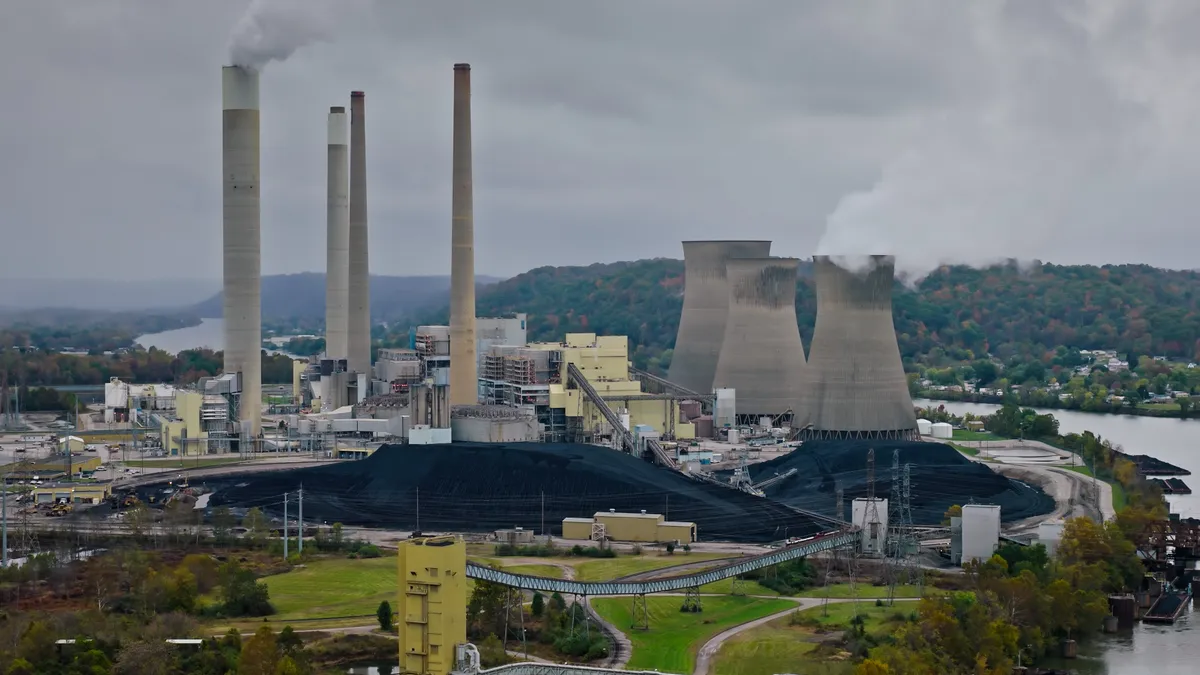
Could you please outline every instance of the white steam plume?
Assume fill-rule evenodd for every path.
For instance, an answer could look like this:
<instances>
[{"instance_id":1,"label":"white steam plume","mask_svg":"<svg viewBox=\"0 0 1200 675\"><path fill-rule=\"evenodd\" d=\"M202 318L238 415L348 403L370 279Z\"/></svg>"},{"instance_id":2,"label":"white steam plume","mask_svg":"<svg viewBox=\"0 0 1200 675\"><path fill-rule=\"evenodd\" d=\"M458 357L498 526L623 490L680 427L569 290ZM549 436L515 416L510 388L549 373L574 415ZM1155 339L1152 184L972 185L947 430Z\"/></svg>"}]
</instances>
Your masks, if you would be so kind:
<instances>
[{"instance_id":1,"label":"white steam plume","mask_svg":"<svg viewBox=\"0 0 1200 675\"><path fill-rule=\"evenodd\" d=\"M340 16L354 3L343 0L252 0L245 13L234 26L230 38L229 52L232 65L260 69L271 61L284 61L300 48L313 43L330 40Z\"/></svg>"},{"instance_id":2,"label":"white steam plume","mask_svg":"<svg viewBox=\"0 0 1200 675\"><path fill-rule=\"evenodd\" d=\"M1007 260L1041 258L1067 263L1137 262L1148 250L1177 267L1195 267L1183 257L1147 245L1190 237L1182 221L1194 208L1195 153L1198 145L1187 128L1200 112L1200 98L1182 94L1197 83L1197 50L1184 47L1186 2L1143 3L1136 0L1095 0L1077 3L1011 3L983 0L969 4L957 27L973 39L967 70L972 74L959 96L935 114L927 115L902 151L884 163L879 180L870 189L844 196L829 217L816 253L849 256L844 265L855 268L854 254L896 254L897 273L915 281L945 263L984 265Z\"/></svg>"}]
</instances>

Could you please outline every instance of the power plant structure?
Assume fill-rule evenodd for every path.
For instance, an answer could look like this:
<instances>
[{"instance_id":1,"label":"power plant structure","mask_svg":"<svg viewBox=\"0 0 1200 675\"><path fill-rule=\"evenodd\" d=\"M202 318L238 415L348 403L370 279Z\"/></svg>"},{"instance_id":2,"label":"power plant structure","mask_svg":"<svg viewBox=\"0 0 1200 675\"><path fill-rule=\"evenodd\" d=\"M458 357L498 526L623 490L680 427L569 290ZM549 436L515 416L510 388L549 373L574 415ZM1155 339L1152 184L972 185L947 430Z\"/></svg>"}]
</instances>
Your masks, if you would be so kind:
<instances>
[{"instance_id":1,"label":"power plant structure","mask_svg":"<svg viewBox=\"0 0 1200 675\"><path fill-rule=\"evenodd\" d=\"M770 255L771 241L752 241L731 240L727 241L683 241L685 272L685 283L683 308L668 376L668 380L688 390L705 395L712 391L728 317L730 292L727 282L727 261L739 258L765 258Z\"/></svg>"},{"instance_id":2,"label":"power plant structure","mask_svg":"<svg viewBox=\"0 0 1200 675\"><path fill-rule=\"evenodd\" d=\"M470 64L454 64L453 99L452 235L451 267L450 330L450 367L449 380L451 405L472 405L478 403L477 355L476 351L473 198L470 90Z\"/></svg>"},{"instance_id":3,"label":"power plant structure","mask_svg":"<svg viewBox=\"0 0 1200 675\"><path fill-rule=\"evenodd\" d=\"M326 357L330 359L347 359L349 292L349 199L348 128L346 112L343 106L331 107L328 117L327 172L327 251L326 274Z\"/></svg>"},{"instance_id":4,"label":"power plant structure","mask_svg":"<svg viewBox=\"0 0 1200 675\"><path fill-rule=\"evenodd\" d=\"M261 322L260 149L259 75L257 70L239 66L227 66L222 68L223 135L223 275L224 373L240 375L240 391L237 419L241 422L241 434L257 437L260 431L261 387Z\"/></svg>"},{"instance_id":5,"label":"power plant structure","mask_svg":"<svg viewBox=\"0 0 1200 675\"><path fill-rule=\"evenodd\" d=\"M370 373L371 334L368 239L365 122L365 94L361 91L353 91L351 97L348 233L349 265L348 284L349 305L347 317L347 354L348 370L357 373Z\"/></svg>"},{"instance_id":6,"label":"power plant structure","mask_svg":"<svg viewBox=\"0 0 1200 675\"><path fill-rule=\"evenodd\" d=\"M731 258L726 261L726 284L728 288L728 312L712 387L734 389L736 393L737 417L754 424L762 416L772 417L774 427L785 418L800 418L800 392L804 385L805 355L798 327L795 306L798 258Z\"/></svg>"},{"instance_id":7,"label":"power plant structure","mask_svg":"<svg viewBox=\"0 0 1200 675\"><path fill-rule=\"evenodd\" d=\"M818 305L816 322L801 392L801 413L809 426L803 435L809 438L832 439L919 439L915 413L901 359L892 316L892 292L895 265L893 256L873 255L866 270L845 269L827 256L814 256L814 274Z\"/></svg>"}]
</instances>

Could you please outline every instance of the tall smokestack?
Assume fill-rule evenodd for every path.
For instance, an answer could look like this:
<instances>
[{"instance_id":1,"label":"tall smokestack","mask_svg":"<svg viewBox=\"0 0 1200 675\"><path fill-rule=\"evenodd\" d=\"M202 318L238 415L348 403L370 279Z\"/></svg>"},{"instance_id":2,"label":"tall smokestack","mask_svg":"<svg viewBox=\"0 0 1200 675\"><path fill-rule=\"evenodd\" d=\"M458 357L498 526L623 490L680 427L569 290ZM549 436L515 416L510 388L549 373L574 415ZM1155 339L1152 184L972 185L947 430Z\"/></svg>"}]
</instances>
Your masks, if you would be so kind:
<instances>
[{"instance_id":1,"label":"tall smokestack","mask_svg":"<svg viewBox=\"0 0 1200 675\"><path fill-rule=\"evenodd\" d=\"M451 301L450 306L450 400L452 405L478 403L478 390L476 354L474 253L473 244L473 194L470 95L470 64L454 64L454 73L452 204Z\"/></svg>"},{"instance_id":2,"label":"tall smokestack","mask_svg":"<svg viewBox=\"0 0 1200 675\"><path fill-rule=\"evenodd\" d=\"M365 94L359 90L351 93L350 175L349 180L350 189L348 238L349 258L348 292L349 298L347 350L348 368L353 372L368 373L370 369L370 299L368 253L368 232L365 133Z\"/></svg>"},{"instance_id":3,"label":"tall smokestack","mask_svg":"<svg viewBox=\"0 0 1200 675\"><path fill-rule=\"evenodd\" d=\"M223 126L223 273L224 373L241 373L241 396L239 406L239 419L244 423L248 422L252 434L257 437L260 427L261 393L261 322L260 197L259 191L260 145L259 77L257 70L236 66L227 66L222 69Z\"/></svg>"},{"instance_id":4,"label":"tall smokestack","mask_svg":"<svg viewBox=\"0 0 1200 675\"><path fill-rule=\"evenodd\" d=\"M349 288L349 240L348 125L344 106L331 107L328 117L327 176L327 254L326 277L326 357L334 359L348 359L348 310L350 301Z\"/></svg>"},{"instance_id":5,"label":"tall smokestack","mask_svg":"<svg viewBox=\"0 0 1200 675\"><path fill-rule=\"evenodd\" d=\"M688 389L703 394L711 393L725 330L729 307L729 292L726 275L728 260L735 258L761 258L769 256L771 241L684 241L683 245L685 269L685 283L683 307L668 376L669 380Z\"/></svg>"},{"instance_id":6,"label":"tall smokestack","mask_svg":"<svg viewBox=\"0 0 1200 675\"><path fill-rule=\"evenodd\" d=\"M794 420L803 417L798 412L805 368L805 357L795 311L798 260L794 258L732 258L727 261L728 315L713 383L714 387L735 389L737 415L755 421L758 416L779 416L791 409Z\"/></svg>"},{"instance_id":7,"label":"tall smokestack","mask_svg":"<svg viewBox=\"0 0 1200 675\"><path fill-rule=\"evenodd\" d=\"M862 439L883 438L919 439L913 405L898 346L892 315L892 292L895 265L893 256L874 255L866 270L858 271L842 268L828 256L815 256L814 276L817 298L817 314L802 393L803 406L812 428L805 434L810 437Z\"/></svg>"}]
</instances>

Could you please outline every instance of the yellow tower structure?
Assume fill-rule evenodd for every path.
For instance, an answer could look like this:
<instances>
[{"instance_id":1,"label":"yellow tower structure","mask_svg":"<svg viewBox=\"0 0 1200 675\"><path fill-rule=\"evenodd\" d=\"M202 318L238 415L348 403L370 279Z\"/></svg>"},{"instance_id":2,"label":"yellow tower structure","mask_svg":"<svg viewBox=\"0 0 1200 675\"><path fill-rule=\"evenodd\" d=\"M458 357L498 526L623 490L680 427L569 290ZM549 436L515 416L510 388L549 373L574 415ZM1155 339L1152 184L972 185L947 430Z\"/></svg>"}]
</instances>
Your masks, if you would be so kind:
<instances>
[{"instance_id":1,"label":"yellow tower structure","mask_svg":"<svg viewBox=\"0 0 1200 675\"><path fill-rule=\"evenodd\" d=\"M455 666L456 646L467 643L465 610L467 601L466 551L464 541L458 536L438 536L401 541L398 556L400 595L398 614L400 674L405 675L448 675Z\"/></svg>"}]
</instances>

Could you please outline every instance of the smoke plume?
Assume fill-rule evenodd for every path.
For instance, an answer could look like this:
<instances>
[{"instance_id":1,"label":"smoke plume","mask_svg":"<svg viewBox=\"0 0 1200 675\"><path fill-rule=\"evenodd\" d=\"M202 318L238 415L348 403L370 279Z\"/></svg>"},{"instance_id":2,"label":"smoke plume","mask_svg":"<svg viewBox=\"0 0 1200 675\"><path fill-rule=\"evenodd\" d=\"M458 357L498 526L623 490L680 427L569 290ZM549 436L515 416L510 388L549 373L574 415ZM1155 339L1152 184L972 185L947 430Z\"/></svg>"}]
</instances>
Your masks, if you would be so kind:
<instances>
[{"instance_id":1,"label":"smoke plume","mask_svg":"<svg viewBox=\"0 0 1200 675\"><path fill-rule=\"evenodd\" d=\"M1179 95L1180 82L1195 82L1196 50L1183 47L1183 37L1168 29L1188 6L1167 0L1160 4L1123 0L1065 3L1009 3L984 0L964 10L959 27L970 36L974 52L956 99L923 116L900 151L885 162L873 187L844 196L830 215L816 253L847 256L847 267L860 267L853 254L887 253L896 255L897 273L915 281L945 263L984 265L1014 259L1045 258L1064 263L1128 262L1135 243L1177 238L1180 224L1155 215L1179 210L1194 199L1180 169L1192 145L1186 124L1200 112L1197 97ZM1173 262L1180 267L1195 267L1177 255Z\"/></svg>"},{"instance_id":2,"label":"smoke plume","mask_svg":"<svg viewBox=\"0 0 1200 675\"><path fill-rule=\"evenodd\" d=\"M260 69L271 61L284 61L300 48L312 43L331 40L334 26L345 5L352 4L336 0L252 0L246 11L233 28L229 48L231 65Z\"/></svg>"}]
</instances>

